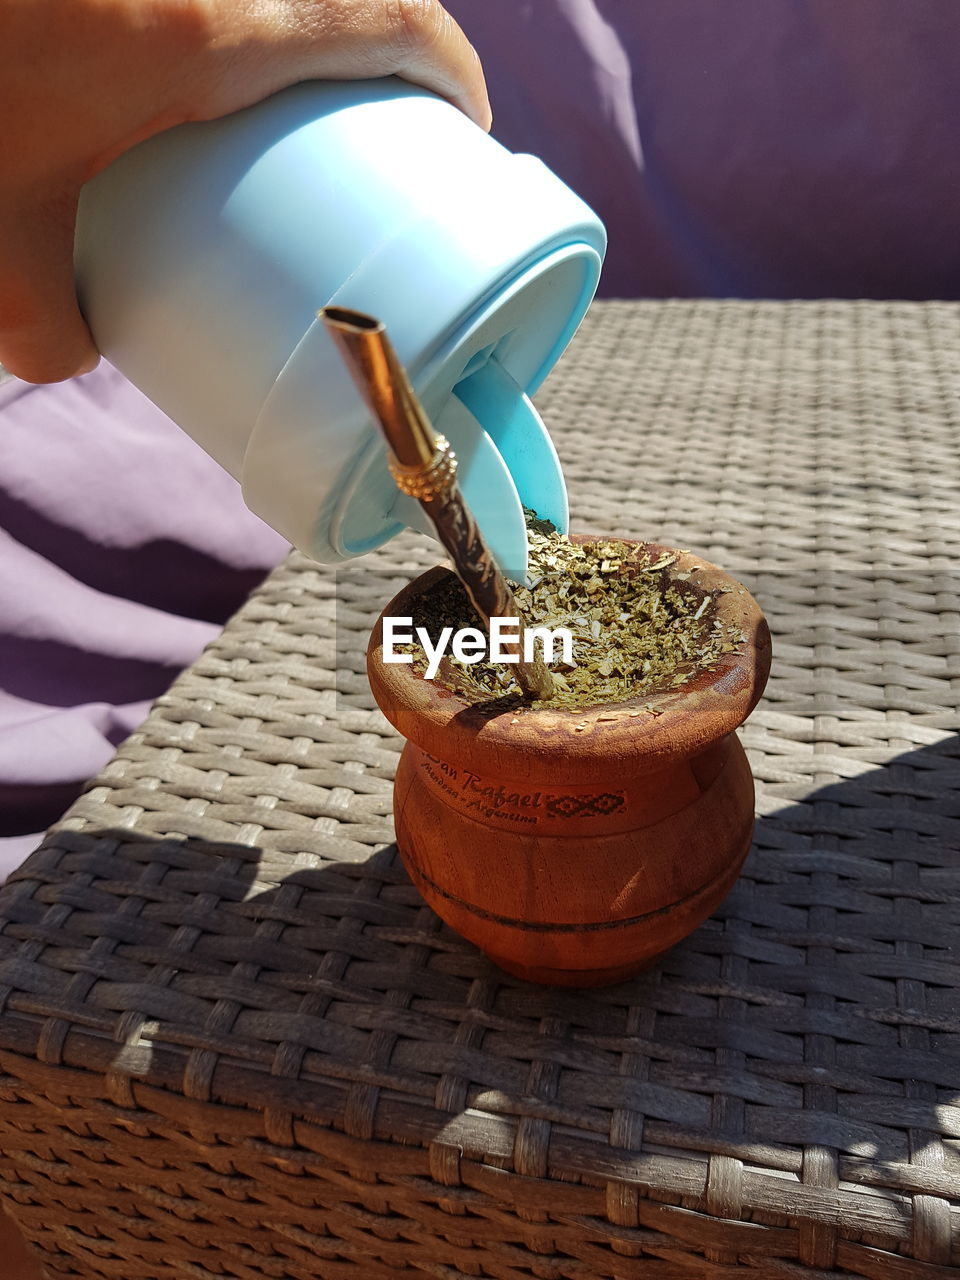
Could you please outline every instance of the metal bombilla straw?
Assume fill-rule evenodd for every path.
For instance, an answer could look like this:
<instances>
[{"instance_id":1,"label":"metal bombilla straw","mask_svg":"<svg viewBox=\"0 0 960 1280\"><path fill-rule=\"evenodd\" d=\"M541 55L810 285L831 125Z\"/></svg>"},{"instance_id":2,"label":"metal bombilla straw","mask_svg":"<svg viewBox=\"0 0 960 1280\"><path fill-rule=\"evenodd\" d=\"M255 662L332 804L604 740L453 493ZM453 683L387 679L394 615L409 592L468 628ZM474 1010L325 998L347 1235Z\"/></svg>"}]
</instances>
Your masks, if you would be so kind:
<instances>
[{"instance_id":1,"label":"metal bombilla straw","mask_svg":"<svg viewBox=\"0 0 960 1280\"><path fill-rule=\"evenodd\" d=\"M489 632L491 617L517 618L519 659L515 675L524 694L533 699L549 699L555 690L552 677L542 658L534 653L530 662L524 661L524 625L511 590L487 546L456 482L457 460L446 439L434 431L389 340L382 322L359 311L330 306L317 313L335 340L359 390L381 426L390 451L389 468L399 490L417 499L430 519L470 599Z\"/></svg>"}]
</instances>

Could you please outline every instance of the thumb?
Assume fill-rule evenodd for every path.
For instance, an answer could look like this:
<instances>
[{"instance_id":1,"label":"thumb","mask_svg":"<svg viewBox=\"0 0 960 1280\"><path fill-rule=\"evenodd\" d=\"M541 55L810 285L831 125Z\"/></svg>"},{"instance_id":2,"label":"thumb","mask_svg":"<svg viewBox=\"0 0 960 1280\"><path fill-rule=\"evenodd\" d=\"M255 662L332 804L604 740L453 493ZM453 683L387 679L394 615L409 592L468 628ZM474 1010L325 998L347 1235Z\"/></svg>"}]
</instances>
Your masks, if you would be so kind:
<instances>
[{"instance_id":1,"label":"thumb","mask_svg":"<svg viewBox=\"0 0 960 1280\"><path fill-rule=\"evenodd\" d=\"M74 189L0 208L0 362L13 374L30 382L56 382L93 368L99 358L91 336L78 308L74 284L73 247L78 191Z\"/></svg>"}]
</instances>

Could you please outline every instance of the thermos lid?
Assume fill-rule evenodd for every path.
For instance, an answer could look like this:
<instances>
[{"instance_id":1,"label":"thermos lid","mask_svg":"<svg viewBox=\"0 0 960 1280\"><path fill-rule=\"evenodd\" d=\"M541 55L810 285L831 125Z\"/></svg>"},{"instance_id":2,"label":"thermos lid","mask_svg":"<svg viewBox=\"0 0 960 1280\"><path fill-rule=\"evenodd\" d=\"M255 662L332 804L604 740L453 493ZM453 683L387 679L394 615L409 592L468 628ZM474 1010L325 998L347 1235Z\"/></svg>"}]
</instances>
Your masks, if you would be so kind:
<instances>
[{"instance_id":1,"label":"thermos lid","mask_svg":"<svg viewBox=\"0 0 960 1280\"><path fill-rule=\"evenodd\" d=\"M240 480L249 506L306 553L325 563L363 554L409 525L429 532L418 504L397 492L386 468L385 446L316 311L330 303L367 312L382 319L428 413L458 454L460 484L501 566L518 577L527 568L523 504L567 528L566 492L556 452L530 399L574 333L595 292L605 241L602 224L580 199L536 158L512 154L438 96L391 78L375 81L300 85L225 120L180 126L139 145L85 187L78 221L77 268L81 305L103 354Z\"/></svg>"}]
</instances>

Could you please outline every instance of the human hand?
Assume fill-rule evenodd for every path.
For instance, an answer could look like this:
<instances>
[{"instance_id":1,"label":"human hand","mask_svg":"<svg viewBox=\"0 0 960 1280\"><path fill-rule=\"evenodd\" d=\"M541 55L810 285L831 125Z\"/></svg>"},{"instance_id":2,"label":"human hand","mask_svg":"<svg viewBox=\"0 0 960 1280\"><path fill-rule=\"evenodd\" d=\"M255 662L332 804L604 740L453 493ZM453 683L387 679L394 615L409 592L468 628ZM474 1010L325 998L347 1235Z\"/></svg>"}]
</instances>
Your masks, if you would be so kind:
<instances>
[{"instance_id":1,"label":"human hand","mask_svg":"<svg viewBox=\"0 0 960 1280\"><path fill-rule=\"evenodd\" d=\"M475 50L437 0L0 0L0 309L0 362L21 379L51 383L94 368L99 357L75 299L73 248L77 204L81 185L136 143L181 122L219 118L291 84L310 79L353 79L395 74L442 94L488 130L491 118L483 75Z\"/></svg>"}]
</instances>

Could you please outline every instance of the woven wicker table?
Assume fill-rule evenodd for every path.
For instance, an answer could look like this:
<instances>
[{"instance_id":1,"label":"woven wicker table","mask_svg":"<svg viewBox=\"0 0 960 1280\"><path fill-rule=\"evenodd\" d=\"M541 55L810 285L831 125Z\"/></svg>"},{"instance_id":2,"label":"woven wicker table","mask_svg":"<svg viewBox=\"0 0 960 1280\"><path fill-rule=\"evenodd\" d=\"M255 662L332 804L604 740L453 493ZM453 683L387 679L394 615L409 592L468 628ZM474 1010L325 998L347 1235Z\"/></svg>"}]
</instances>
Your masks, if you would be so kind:
<instances>
[{"instance_id":1,"label":"woven wicker table","mask_svg":"<svg viewBox=\"0 0 960 1280\"><path fill-rule=\"evenodd\" d=\"M599 304L539 400L567 467L577 526L694 547L744 579L766 608L776 641L769 693L742 733L759 783L757 839L742 879L720 912L654 969L626 985L587 993L535 988L504 976L435 919L405 878L391 843L390 788L399 742L371 703L362 672L365 637L381 603L435 553L413 535L338 575L295 556L270 577L21 869L0 897L0 1166L3 1201L53 1276L157 1280L392 1280L403 1277L575 1280L706 1280L734 1274L928 1280L955 1275L960 1263L960 1008L954 950L960 918L960 308L952 305L717 303Z\"/></svg>"}]
</instances>

